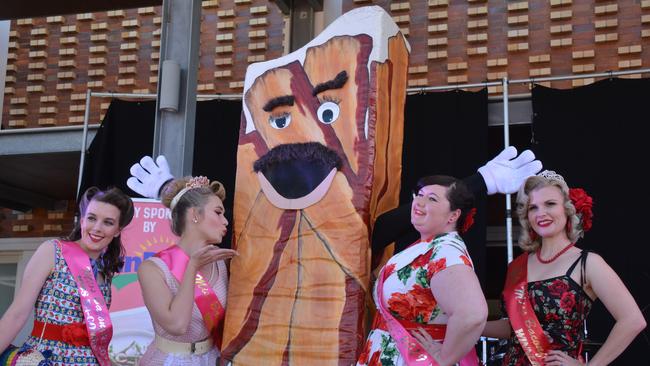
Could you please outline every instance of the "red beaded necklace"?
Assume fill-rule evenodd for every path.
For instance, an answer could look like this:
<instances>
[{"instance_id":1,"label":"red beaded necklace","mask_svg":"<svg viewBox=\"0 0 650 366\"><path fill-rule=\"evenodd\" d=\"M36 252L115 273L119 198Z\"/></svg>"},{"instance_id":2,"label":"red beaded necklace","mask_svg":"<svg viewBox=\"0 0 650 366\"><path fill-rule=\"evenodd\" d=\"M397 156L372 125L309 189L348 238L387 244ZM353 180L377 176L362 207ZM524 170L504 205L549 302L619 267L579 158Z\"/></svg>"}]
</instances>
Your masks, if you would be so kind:
<instances>
[{"instance_id":1,"label":"red beaded necklace","mask_svg":"<svg viewBox=\"0 0 650 366\"><path fill-rule=\"evenodd\" d=\"M539 262L544 263L542 264L547 264L552 262L575 245L575 243L571 243L568 245L549 259L547 260L542 259L540 254L541 248L539 248L536 252L536 256Z\"/></svg>"}]
</instances>

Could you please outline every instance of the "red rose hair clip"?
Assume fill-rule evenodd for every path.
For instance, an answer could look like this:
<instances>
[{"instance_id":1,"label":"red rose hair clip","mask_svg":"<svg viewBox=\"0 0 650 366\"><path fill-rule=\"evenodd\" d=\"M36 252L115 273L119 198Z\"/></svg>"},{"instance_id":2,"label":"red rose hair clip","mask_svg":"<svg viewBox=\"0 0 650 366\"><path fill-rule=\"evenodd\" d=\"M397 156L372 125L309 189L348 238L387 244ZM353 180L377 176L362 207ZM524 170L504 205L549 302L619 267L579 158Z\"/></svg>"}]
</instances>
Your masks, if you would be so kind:
<instances>
[{"instance_id":1,"label":"red rose hair clip","mask_svg":"<svg viewBox=\"0 0 650 366\"><path fill-rule=\"evenodd\" d=\"M583 232L587 232L591 229L592 225L593 211L592 213L593 199L581 188L571 188L569 191L569 197L571 201L575 207L577 216L579 216L582 227Z\"/></svg>"},{"instance_id":2,"label":"red rose hair clip","mask_svg":"<svg viewBox=\"0 0 650 366\"><path fill-rule=\"evenodd\" d=\"M467 214L460 231L461 234L467 232L471 227L474 223L474 217L476 213L476 208L472 208Z\"/></svg>"}]
</instances>

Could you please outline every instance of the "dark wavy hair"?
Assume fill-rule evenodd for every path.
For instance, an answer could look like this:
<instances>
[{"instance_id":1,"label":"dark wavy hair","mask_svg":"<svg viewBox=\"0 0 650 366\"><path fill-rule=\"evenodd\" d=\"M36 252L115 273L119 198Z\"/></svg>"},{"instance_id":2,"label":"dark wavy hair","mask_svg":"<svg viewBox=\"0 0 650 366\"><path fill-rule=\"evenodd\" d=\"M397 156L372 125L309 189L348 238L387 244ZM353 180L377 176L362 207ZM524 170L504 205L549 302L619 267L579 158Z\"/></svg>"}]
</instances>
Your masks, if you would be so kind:
<instances>
[{"instance_id":1,"label":"dark wavy hair","mask_svg":"<svg viewBox=\"0 0 650 366\"><path fill-rule=\"evenodd\" d=\"M117 188L110 188L103 191L96 187L90 187L85 191L80 200L79 205L79 218L76 222L72 232L62 240L75 241L81 239L81 218L85 216L87 208L91 201L103 202L116 207L120 211L120 215L118 224L120 230L130 223L134 214L134 209L132 199ZM125 250L121 241L120 236L115 236L112 240L102 258L101 272L105 279L110 282L114 274L119 272L124 263Z\"/></svg>"},{"instance_id":2,"label":"dark wavy hair","mask_svg":"<svg viewBox=\"0 0 650 366\"><path fill-rule=\"evenodd\" d=\"M451 176L441 175L424 176L418 180L413 193L417 194L423 187L431 185L438 185L447 187L447 192L446 197L450 204L450 210L453 211L457 209L462 210L459 218L456 222L456 229L458 230L464 226L469 213L474 207L474 197L472 193L463 181Z\"/></svg>"}]
</instances>

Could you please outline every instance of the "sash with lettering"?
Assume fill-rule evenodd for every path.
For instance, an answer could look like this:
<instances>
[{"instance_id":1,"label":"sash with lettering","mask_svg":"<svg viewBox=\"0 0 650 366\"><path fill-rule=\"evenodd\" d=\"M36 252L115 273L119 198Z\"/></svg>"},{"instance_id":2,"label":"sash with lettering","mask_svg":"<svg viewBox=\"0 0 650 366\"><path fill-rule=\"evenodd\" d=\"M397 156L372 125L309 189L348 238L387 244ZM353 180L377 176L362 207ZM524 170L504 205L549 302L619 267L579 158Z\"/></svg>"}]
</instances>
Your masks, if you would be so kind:
<instances>
[{"instance_id":1,"label":"sash with lettering","mask_svg":"<svg viewBox=\"0 0 650 366\"><path fill-rule=\"evenodd\" d=\"M225 310L214 291L201 273L197 272L195 279L194 294L194 299L203 318L205 325L213 340L219 349L221 348ZM190 258L178 245L173 245L159 252L155 256L161 259L168 267L179 283L181 283Z\"/></svg>"},{"instance_id":2,"label":"sash with lettering","mask_svg":"<svg viewBox=\"0 0 650 366\"><path fill-rule=\"evenodd\" d=\"M102 293L94 276L88 255L81 248L78 244L73 242L59 241L64 259L77 285L78 290L91 349L101 366L110 366L111 362L109 356L108 349L113 333L113 329L109 314L109 311Z\"/></svg>"},{"instance_id":3,"label":"sash with lettering","mask_svg":"<svg viewBox=\"0 0 650 366\"><path fill-rule=\"evenodd\" d=\"M547 338L535 314L528 295L527 284L527 271L528 253L524 253L518 257L509 265L505 284L503 292L506 310L512 327L519 342L532 365L544 365L544 360L550 348Z\"/></svg>"},{"instance_id":4,"label":"sash with lettering","mask_svg":"<svg viewBox=\"0 0 650 366\"><path fill-rule=\"evenodd\" d=\"M383 290L384 282L391 274L385 271L388 266L394 262L396 271L408 265L419 256L428 252L436 243L446 241L455 241L454 237L457 233L454 232L436 237L431 244L428 240L415 243L405 250L395 256L383 267L378 276L375 297L375 301L388 331L394 340L401 355L408 366L439 366L435 359L429 354L411 334L405 325L412 325L412 322L397 320L389 311L384 303ZM478 366L478 360L474 347L468 353L460 362L460 366ZM423 327L429 329L424 324Z\"/></svg>"}]
</instances>

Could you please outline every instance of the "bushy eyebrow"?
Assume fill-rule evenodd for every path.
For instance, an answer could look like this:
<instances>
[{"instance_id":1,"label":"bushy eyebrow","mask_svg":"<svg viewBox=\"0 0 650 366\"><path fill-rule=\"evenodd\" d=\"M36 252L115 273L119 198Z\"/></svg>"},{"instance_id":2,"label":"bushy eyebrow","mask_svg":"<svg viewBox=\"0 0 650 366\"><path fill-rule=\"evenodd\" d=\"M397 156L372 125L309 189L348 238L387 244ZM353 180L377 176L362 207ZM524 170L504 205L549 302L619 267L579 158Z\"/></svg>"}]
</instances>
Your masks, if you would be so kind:
<instances>
[{"instance_id":1,"label":"bushy eyebrow","mask_svg":"<svg viewBox=\"0 0 650 366\"><path fill-rule=\"evenodd\" d=\"M292 95L284 95L286 96L282 96L274 98L270 100L264 105L263 110L266 112L270 112L275 108L279 106L285 105L288 106L293 106L294 104L295 97Z\"/></svg>"},{"instance_id":2,"label":"bushy eyebrow","mask_svg":"<svg viewBox=\"0 0 650 366\"><path fill-rule=\"evenodd\" d=\"M312 95L315 96L320 93L327 90L333 89L337 89L342 88L347 81L348 80L348 76L346 71L342 71L338 73L334 79L316 85L312 91Z\"/></svg>"}]
</instances>

